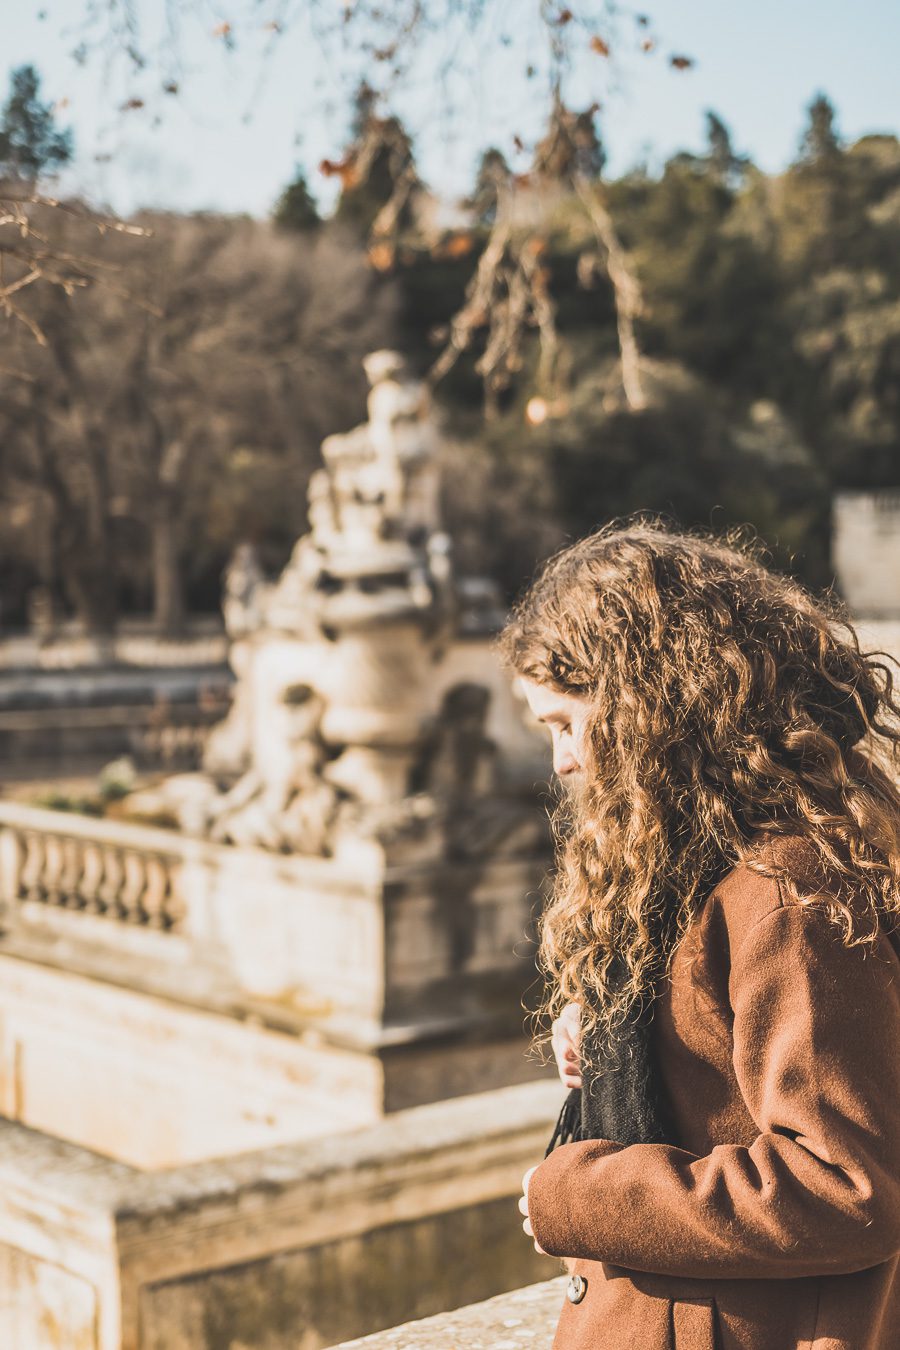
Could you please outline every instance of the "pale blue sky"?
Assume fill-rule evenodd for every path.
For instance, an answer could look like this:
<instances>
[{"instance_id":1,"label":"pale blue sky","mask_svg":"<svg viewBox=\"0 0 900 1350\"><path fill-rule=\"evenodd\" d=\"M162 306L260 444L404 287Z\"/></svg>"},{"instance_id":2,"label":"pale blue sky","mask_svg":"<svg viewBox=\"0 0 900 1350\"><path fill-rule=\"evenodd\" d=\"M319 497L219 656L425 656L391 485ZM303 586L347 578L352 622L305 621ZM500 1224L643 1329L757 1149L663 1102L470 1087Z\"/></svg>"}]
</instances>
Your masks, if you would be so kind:
<instances>
[{"instance_id":1,"label":"pale blue sky","mask_svg":"<svg viewBox=\"0 0 900 1350\"><path fill-rule=\"evenodd\" d=\"M160 68L134 77L120 64L108 72L99 56L80 68L71 57L88 0L5 0L0 79L14 66L31 60L43 72L45 96L68 101L59 118L75 128L79 163L67 181L126 214L137 205L266 213L298 161L306 166L313 189L327 201L330 187L315 170L320 158L337 156L346 131L346 88L303 23L275 41L263 31L239 31L237 51L230 53L212 32L217 18L228 18L228 0L201 0L203 17L183 32L179 48L184 69L166 69L180 83L177 97L160 93ZM895 0L765 0L727 4L720 0L646 0L663 43L656 54L623 58L617 85L610 86L609 64L599 57L579 62L569 100L578 106L600 99L610 171L616 174L643 157L656 164L675 150L700 148L705 108L714 108L731 127L736 146L770 172L782 168L793 155L809 100L822 88L836 103L841 131L851 140L869 131L900 132L900 4ZM417 150L421 172L434 188L449 198L466 191L479 151L492 140L513 157L512 137L537 135L543 101L539 87L530 95L515 74L542 57L530 18L537 0L497 0L503 19L475 48L463 42L459 69L443 92L436 72L436 43L421 50L413 77L395 103L418 132ZM675 50L695 57L696 69L680 74L669 69L664 55ZM162 0L135 0L150 29L162 13ZM142 111L118 111L132 96L147 100ZM617 49L628 51L632 29L627 25Z\"/></svg>"}]
</instances>

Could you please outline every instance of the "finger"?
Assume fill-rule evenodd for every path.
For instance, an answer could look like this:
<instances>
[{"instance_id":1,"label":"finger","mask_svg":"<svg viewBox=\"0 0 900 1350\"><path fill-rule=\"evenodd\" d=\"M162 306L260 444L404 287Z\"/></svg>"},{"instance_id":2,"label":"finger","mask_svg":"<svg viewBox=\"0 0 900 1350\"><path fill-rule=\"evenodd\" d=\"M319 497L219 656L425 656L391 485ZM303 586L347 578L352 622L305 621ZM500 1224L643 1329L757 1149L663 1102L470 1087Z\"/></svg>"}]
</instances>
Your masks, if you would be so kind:
<instances>
[{"instance_id":1,"label":"finger","mask_svg":"<svg viewBox=\"0 0 900 1350\"><path fill-rule=\"evenodd\" d=\"M561 1055L568 1057L579 1054L578 1035L573 1035L569 1029L560 1029L556 1035L551 1038L552 1045L554 1052L557 1056Z\"/></svg>"},{"instance_id":2,"label":"finger","mask_svg":"<svg viewBox=\"0 0 900 1350\"><path fill-rule=\"evenodd\" d=\"M531 1224L530 1219L526 1218L523 1224L523 1230L527 1236L534 1237L534 1233Z\"/></svg>"},{"instance_id":3,"label":"finger","mask_svg":"<svg viewBox=\"0 0 900 1350\"><path fill-rule=\"evenodd\" d=\"M534 1242L534 1247L535 1251L539 1254L547 1254L545 1250L541 1247L536 1238Z\"/></svg>"},{"instance_id":4,"label":"finger","mask_svg":"<svg viewBox=\"0 0 900 1350\"><path fill-rule=\"evenodd\" d=\"M576 1073L567 1073L562 1076L563 1085L571 1090L582 1088L582 1079L580 1075Z\"/></svg>"},{"instance_id":5,"label":"finger","mask_svg":"<svg viewBox=\"0 0 900 1350\"><path fill-rule=\"evenodd\" d=\"M559 1039L551 1046L558 1069L562 1072L569 1066L577 1066L580 1061L580 1053L577 1047L568 1039Z\"/></svg>"},{"instance_id":6,"label":"finger","mask_svg":"<svg viewBox=\"0 0 900 1350\"><path fill-rule=\"evenodd\" d=\"M577 1042L580 1036L581 1011L578 1004L570 1004L563 1010L559 1020L561 1028L568 1037Z\"/></svg>"},{"instance_id":7,"label":"finger","mask_svg":"<svg viewBox=\"0 0 900 1350\"><path fill-rule=\"evenodd\" d=\"M518 1210L524 1215L528 1216L528 1204L527 1197L523 1195L518 1202Z\"/></svg>"}]
</instances>

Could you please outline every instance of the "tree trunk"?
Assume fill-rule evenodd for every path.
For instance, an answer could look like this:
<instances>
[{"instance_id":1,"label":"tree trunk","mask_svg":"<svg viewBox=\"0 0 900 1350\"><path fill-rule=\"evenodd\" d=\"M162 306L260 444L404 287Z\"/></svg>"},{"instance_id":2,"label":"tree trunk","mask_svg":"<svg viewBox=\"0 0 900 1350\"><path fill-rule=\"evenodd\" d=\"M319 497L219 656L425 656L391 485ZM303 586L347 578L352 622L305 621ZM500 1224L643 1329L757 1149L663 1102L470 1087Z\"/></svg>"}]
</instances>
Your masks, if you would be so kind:
<instances>
[{"instance_id":1,"label":"tree trunk","mask_svg":"<svg viewBox=\"0 0 900 1350\"><path fill-rule=\"evenodd\" d=\"M116 578L113 560L109 549L103 546L106 541L73 537L67 529L61 536L60 559L64 587L87 634L98 637L110 636L115 631L118 614Z\"/></svg>"},{"instance_id":2,"label":"tree trunk","mask_svg":"<svg viewBox=\"0 0 900 1350\"><path fill-rule=\"evenodd\" d=\"M174 494L162 492L153 517L152 544L154 615L156 634L161 637L178 637L184 633L185 613L179 542L179 532Z\"/></svg>"}]
</instances>

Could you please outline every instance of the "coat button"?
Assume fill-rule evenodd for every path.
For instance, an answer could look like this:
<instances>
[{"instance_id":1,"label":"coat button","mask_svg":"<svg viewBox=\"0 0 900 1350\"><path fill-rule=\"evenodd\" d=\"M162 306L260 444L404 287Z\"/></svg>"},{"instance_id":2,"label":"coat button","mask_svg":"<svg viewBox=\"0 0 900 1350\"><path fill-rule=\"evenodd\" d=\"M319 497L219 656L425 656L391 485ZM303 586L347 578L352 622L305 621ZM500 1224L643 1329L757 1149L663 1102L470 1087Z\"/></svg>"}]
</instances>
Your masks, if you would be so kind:
<instances>
[{"instance_id":1,"label":"coat button","mask_svg":"<svg viewBox=\"0 0 900 1350\"><path fill-rule=\"evenodd\" d=\"M584 1298L587 1291L587 1279L580 1275L574 1275L570 1278L565 1295L572 1304L579 1304Z\"/></svg>"}]
</instances>

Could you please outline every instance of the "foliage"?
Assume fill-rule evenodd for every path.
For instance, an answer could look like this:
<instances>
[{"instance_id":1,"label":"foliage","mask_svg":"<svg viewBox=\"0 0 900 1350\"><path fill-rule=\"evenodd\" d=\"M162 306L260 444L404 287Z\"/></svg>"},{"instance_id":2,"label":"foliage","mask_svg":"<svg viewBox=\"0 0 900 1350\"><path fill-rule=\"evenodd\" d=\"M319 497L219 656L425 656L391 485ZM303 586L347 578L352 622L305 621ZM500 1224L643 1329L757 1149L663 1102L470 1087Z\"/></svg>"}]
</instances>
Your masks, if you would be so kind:
<instances>
[{"instance_id":1,"label":"foliage","mask_svg":"<svg viewBox=\"0 0 900 1350\"><path fill-rule=\"evenodd\" d=\"M40 79L34 65L24 65L13 70L10 79L10 94L0 116L0 177L33 181L63 166L71 160L74 148L71 130L58 130L52 107L40 101Z\"/></svg>"},{"instance_id":2,"label":"foliage","mask_svg":"<svg viewBox=\"0 0 900 1350\"><path fill-rule=\"evenodd\" d=\"M794 166L770 179L733 150L727 127L711 115L706 154L673 156L658 178L637 170L606 186L606 200L640 287L642 303L636 324L644 408L628 408L617 373L608 280L600 273L586 294L578 284L586 223L576 194L556 200L543 217L544 265L561 339L569 351L568 391L552 404L540 394L537 338L533 334L520 349L520 377L482 441L478 474L450 494L455 522L475 560L515 592L542 553L616 515L642 508L661 511L689 525L751 524L770 545L776 560L818 587L832 583L829 543L831 497L837 489L900 487L900 146L893 136L870 136L832 153L821 137L834 123L818 104L809 113L821 147L813 156L809 134ZM444 395L456 433L475 436L474 390L463 369Z\"/></svg>"},{"instance_id":3,"label":"foliage","mask_svg":"<svg viewBox=\"0 0 900 1350\"><path fill-rule=\"evenodd\" d=\"M800 143L799 159L801 163L822 165L833 164L840 154L840 141L836 126L836 117L834 107L826 95L819 93L808 107L808 123Z\"/></svg>"},{"instance_id":4,"label":"foliage","mask_svg":"<svg viewBox=\"0 0 900 1350\"><path fill-rule=\"evenodd\" d=\"M27 557L30 569L96 632L110 629L123 602L153 605L161 629L175 633L191 597L211 608L218 602L218 577L235 543L253 537L283 557L304 526L306 484L324 435L359 418L365 404L361 357L390 333L393 301L389 287L370 271L360 248L334 225L300 237L248 219L144 214L139 224L153 233L136 254L118 234L104 239L104 262L126 273L131 291L147 302L144 310L106 289L88 289L74 304L56 290L41 293L36 316L53 337L45 350L20 335L12 345L18 374L0 375L0 522L0 548ZM43 225L63 247L66 220L51 212Z\"/></svg>"},{"instance_id":5,"label":"foliage","mask_svg":"<svg viewBox=\"0 0 900 1350\"><path fill-rule=\"evenodd\" d=\"M235 543L251 537L274 568L305 527L305 487L323 437L364 415L361 355L376 346L399 346L433 382L445 427L445 510L461 570L487 572L511 596L546 553L609 517L647 508L698 525L750 524L767 541L776 559L816 586L829 584L829 501L837 488L900 487L900 143L885 134L843 144L831 106L817 99L795 163L782 174L766 177L734 147L729 129L711 112L703 152L675 155L656 177L641 169L607 181L596 109L572 110L558 99L526 174L514 173L499 148L485 153L469 197L470 223L446 231L434 225L408 131L361 90L355 139L335 171L344 184L339 219L299 232L241 218L145 216L128 225L154 234L139 243L108 232L99 258L114 285L86 287L73 304L60 287L35 292L29 314L52 338L44 352L19 333L7 346L7 359L25 378L0 374L0 576L20 591L39 580L95 628L110 627L120 609L155 605L160 625L174 630L185 606L216 606L220 570ZM78 221L57 212L37 223L63 253ZM484 417L483 382L493 383L490 419Z\"/></svg>"},{"instance_id":6,"label":"foliage","mask_svg":"<svg viewBox=\"0 0 900 1350\"><path fill-rule=\"evenodd\" d=\"M282 228L301 232L316 228L321 222L316 203L310 192L306 176L302 168L298 168L292 181L285 187L273 211L273 223Z\"/></svg>"}]
</instances>

